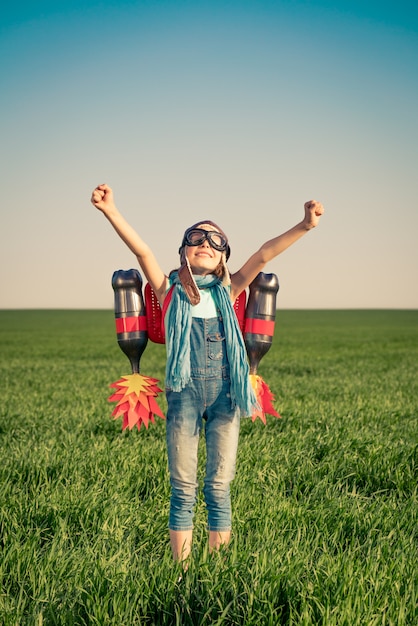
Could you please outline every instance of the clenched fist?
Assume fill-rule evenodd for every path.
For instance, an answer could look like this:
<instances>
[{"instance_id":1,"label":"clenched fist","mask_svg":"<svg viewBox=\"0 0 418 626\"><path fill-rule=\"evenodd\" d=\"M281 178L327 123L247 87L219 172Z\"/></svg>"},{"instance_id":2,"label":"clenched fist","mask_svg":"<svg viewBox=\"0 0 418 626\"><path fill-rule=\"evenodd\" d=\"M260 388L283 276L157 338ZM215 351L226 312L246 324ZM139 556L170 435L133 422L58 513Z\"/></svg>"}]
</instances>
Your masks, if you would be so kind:
<instances>
[{"instance_id":1,"label":"clenched fist","mask_svg":"<svg viewBox=\"0 0 418 626\"><path fill-rule=\"evenodd\" d=\"M304 224L307 230L308 230L317 226L320 218L324 214L324 209L321 203L315 200L309 200L304 205L305 213Z\"/></svg>"},{"instance_id":2,"label":"clenched fist","mask_svg":"<svg viewBox=\"0 0 418 626\"><path fill-rule=\"evenodd\" d=\"M103 212L105 212L114 207L113 191L108 185L103 184L96 187L93 192L91 198L91 202L95 207Z\"/></svg>"}]
</instances>

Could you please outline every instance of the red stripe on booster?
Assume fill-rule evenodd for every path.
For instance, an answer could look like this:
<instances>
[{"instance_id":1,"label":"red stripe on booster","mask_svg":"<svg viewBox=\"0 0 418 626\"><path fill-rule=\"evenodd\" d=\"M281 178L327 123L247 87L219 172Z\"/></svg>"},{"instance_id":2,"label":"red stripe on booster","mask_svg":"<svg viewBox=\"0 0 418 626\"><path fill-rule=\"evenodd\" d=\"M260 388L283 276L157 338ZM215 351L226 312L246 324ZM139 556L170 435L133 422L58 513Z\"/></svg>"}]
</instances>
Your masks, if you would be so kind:
<instances>
[{"instance_id":1,"label":"red stripe on booster","mask_svg":"<svg viewBox=\"0 0 418 626\"><path fill-rule=\"evenodd\" d=\"M116 327L116 332L117 334L133 332L142 331L146 331L147 329L146 316L132 316L134 317L117 318L115 319Z\"/></svg>"},{"instance_id":2,"label":"red stripe on booster","mask_svg":"<svg viewBox=\"0 0 418 626\"><path fill-rule=\"evenodd\" d=\"M274 330L275 322L270 320L266 320L250 318L245 318L245 327L244 332L248 333L272 336L274 335Z\"/></svg>"}]
</instances>

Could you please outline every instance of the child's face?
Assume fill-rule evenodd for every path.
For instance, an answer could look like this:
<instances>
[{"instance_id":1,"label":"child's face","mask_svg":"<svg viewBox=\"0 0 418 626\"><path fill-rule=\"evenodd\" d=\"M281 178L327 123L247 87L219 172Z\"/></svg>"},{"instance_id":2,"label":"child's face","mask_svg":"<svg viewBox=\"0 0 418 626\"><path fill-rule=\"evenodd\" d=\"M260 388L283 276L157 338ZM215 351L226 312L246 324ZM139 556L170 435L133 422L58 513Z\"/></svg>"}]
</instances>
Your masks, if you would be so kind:
<instances>
[{"instance_id":1,"label":"child's face","mask_svg":"<svg viewBox=\"0 0 418 626\"><path fill-rule=\"evenodd\" d=\"M194 273L198 275L204 275L213 273L221 261L222 253L211 246L208 240L206 238L202 243L196 246L185 246L185 251L187 258ZM204 224L199 224L198 228L208 231L216 231L211 225L202 223Z\"/></svg>"}]
</instances>

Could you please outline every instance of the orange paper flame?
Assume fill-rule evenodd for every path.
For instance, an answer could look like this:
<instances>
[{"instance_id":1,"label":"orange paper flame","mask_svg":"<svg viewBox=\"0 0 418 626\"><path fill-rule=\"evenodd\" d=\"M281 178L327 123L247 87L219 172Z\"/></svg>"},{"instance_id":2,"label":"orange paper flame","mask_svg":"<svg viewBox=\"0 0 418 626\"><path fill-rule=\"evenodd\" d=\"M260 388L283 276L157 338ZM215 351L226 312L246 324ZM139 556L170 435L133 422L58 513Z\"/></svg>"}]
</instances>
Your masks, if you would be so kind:
<instances>
[{"instance_id":1,"label":"orange paper flame","mask_svg":"<svg viewBox=\"0 0 418 626\"><path fill-rule=\"evenodd\" d=\"M110 387L115 388L116 392L111 395L108 400L111 402L118 402L112 414L115 419L123 417L122 430L128 429L132 430L136 424L138 431L143 423L147 429L150 422L154 423L154 414L164 419L166 419L162 412L155 399L162 390L157 386L158 380L136 373L123 377L116 382L111 384Z\"/></svg>"},{"instance_id":2,"label":"orange paper flame","mask_svg":"<svg viewBox=\"0 0 418 626\"><path fill-rule=\"evenodd\" d=\"M279 418L281 417L275 410L272 404L274 396L270 389L261 376L255 374L251 374L250 379L260 408L254 411L252 415L252 421L254 422L258 416L265 425L266 423L266 413Z\"/></svg>"}]
</instances>

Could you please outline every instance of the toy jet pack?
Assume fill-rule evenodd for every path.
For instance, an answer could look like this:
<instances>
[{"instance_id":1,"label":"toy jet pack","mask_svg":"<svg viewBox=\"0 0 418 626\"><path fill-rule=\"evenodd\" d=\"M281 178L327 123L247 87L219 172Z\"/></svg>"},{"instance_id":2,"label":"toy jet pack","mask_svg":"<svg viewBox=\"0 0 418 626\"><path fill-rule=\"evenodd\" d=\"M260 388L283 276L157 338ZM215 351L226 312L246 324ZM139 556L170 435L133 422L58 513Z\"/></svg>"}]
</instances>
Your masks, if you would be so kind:
<instances>
[{"instance_id":1,"label":"toy jet pack","mask_svg":"<svg viewBox=\"0 0 418 626\"><path fill-rule=\"evenodd\" d=\"M108 400L117 403L112 415L116 418L123 417L122 429L131 429L136 425L139 430L143 423L147 429L149 422L154 422L154 414L164 418L155 398L162 390L157 386L158 380L140 374L140 360L149 340L158 343L165 343L164 316L171 297L171 289L167 295L162 309L149 283L144 286L140 272L135 269L115 271L112 278L116 331L118 344L130 361L132 373L111 385L116 390ZM275 329L276 301L279 284L277 275L260 272L250 285L248 295L244 290L233 304L244 340L250 367L250 378L260 407L251 415L253 422L258 417L266 424L266 413L279 417L272 404L274 397L268 386L257 372L260 361L271 347Z\"/></svg>"}]
</instances>

